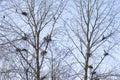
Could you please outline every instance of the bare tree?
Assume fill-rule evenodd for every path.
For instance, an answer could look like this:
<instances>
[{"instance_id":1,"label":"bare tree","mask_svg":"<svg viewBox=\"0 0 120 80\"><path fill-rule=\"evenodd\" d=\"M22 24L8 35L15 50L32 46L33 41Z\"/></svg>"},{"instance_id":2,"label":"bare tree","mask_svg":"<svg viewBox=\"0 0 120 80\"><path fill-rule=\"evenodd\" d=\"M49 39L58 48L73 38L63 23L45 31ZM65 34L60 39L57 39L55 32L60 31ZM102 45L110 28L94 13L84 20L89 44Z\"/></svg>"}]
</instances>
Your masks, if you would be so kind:
<instances>
[{"instance_id":1,"label":"bare tree","mask_svg":"<svg viewBox=\"0 0 120 80\"><path fill-rule=\"evenodd\" d=\"M55 0L18 0L20 1L15 0L11 0L7 3L9 4L8 9L10 6L10 9L3 12L2 13L4 14L1 24L4 25L0 27L1 45L4 46L5 52L9 58L8 58L7 64L9 61L9 67L8 67L5 69L4 69L3 73L8 73L10 77L12 80L16 79L28 80L42 80L46 78L47 77L47 73L43 70L46 68L45 57L48 53L48 48L50 43L51 45L52 41L52 38L54 35L55 26L60 18L63 11L67 2L66 0L57 1ZM15 76L13 75L17 75L15 79ZM2 70L1 73L2 75Z\"/></svg>"},{"instance_id":2,"label":"bare tree","mask_svg":"<svg viewBox=\"0 0 120 80\"><path fill-rule=\"evenodd\" d=\"M50 44L51 47L47 49L49 49L49 53L51 53L47 56L46 57L48 61L49 71L49 76L48 76L50 80L62 80L66 79L69 80L68 74L69 76L70 72L69 74L70 70L70 69L64 62L64 60L68 59L70 56L69 52L70 53L69 49L64 48L66 47L58 46L54 46L59 42L56 43L55 41L51 46Z\"/></svg>"},{"instance_id":3,"label":"bare tree","mask_svg":"<svg viewBox=\"0 0 120 80\"><path fill-rule=\"evenodd\" d=\"M72 52L73 56L80 66L78 70L83 70L83 74L79 74L80 79L83 80L99 80L98 74L101 74L96 71L102 68L102 64L108 56L110 59L110 53L117 43L117 41L115 44L112 38L112 37L116 32L116 31L118 28L119 27L116 21L116 16L118 15L117 8L116 6L115 8L115 0L109 0L111 1L105 0L77 0L73 1L75 5L72 4L72 8L73 7L71 12L73 17L72 20L66 19L69 20L65 22L64 26L66 26L66 30L68 37L71 41L69 42L70 44L75 46L73 51L72 49ZM72 43L70 42L72 41ZM107 65L107 62L106 63Z\"/></svg>"},{"instance_id":4,"label":"bare tree","mask_svg":"<svg viewBox=\"0 0 120 80\"><path fill-rule=\"evenodd\" d=\"M106 71L103 71L105 64L108 65L108 61L107 63L105 62L111 59L112 51L118 43L114 41L113 36L117 37L115 34L119 27L118 24L118 18L116 21L116 17L119 11L117 7L115 6L116 2L115 0L70 0L69 4L71 8L67 7L67 11L70 11L61 16L64 10L68 0L14 0L10 0L4 7L0 9L2 14L0 28L0 46L1 52L0 57L1 61L0 74L0 78L6 80L10 79L11 80L49 80L47 79L54 80L88 80L113 79L112 75L113 76L119 76L118 74L110 73L110 68L107 67ZM64 41L55 42L56 37ZM59 28L60 24L62 24L63 19L63 29ZM57 32L61 36L55 36ZM60 46L62 42L62 47ZM68 18L72 17L72 19ZM66 35L64 35L67 34L67 38Z\"/></svg>"}]
</instances>

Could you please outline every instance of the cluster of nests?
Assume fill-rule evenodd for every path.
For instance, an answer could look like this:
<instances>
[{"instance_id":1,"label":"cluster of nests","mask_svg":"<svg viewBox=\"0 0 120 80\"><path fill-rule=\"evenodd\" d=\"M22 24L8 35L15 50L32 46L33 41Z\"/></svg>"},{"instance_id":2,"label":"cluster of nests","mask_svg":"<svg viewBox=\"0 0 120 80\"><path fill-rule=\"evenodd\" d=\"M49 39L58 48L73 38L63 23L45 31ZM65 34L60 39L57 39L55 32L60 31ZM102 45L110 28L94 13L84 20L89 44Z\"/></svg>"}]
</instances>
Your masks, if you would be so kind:
<instances>
[{"instance_id":1,"label":"cluster of nests","mask_svg":"<svg viewBox=\"0 0 120 80\"><path fill-rule=\"evenodd\" d=\"M44 39L44 42L49 43L51 40L52 42L51 35L46 35L48 36L44 37L43 41ZM41 53L42 57L43 56L48 52L45 50L43 50Z\"/></svg>"},{"instance_id":2,"label":"cluster of nests","mask_svg":"<svg viewBox=\"0 0 120 80\"><path fill-rule=\"evenodd\" d=\"M52 40L51 37L51 35L46 35L48 36L44 37L44 41L48 43ZM19 52L23 51L27 51L27 49L24 49L16 48L16 51ZM27 40L28 38L28 37L25 33L23 37L22 35L22 40ZM44 49L41 53L42 56L46 54L48 52L45 50ZM27 16L28 14L29 13L22 11L24 12L21 12L22 15ZM2 17L5 18L5 16ZM17 13L17 10L16 11Z\"/></svg>"},{"instance_id":3,"label":"cluster of nests","mask_svg":"<svg viewBox=\"0 0 120 80\"><path fill-rule=\"evenodd\" d=\"M110 54L104 50L104 54L102 55L107 56ZM91 57L91 53L87 53L88 56Z\"/></svg>"},{"instance_id":4,"label":"cluster of nests","mask_svg":"<svg viewBox=\"0 0 120 80\"><path fill-rule=\"evenodd\" d=\"M52 35L47 35L47 36L43 38L44 42L50 43L48 42L52 41L51 36ZM28 38L28 37L25 33L23 37L22 35L22 40L27 40Z\"/></svg>"},{"instance_id":5,"label":"cluster of nests","mask_svg":"<svg viewBox=\"0 0 120 80\"><path fill-rule=\"evenodd\" d=\"M52 40L50 35L46 35L48 36L44 37L44 41L48 43ZM16 49L17 52L26 51L27 53L27 49L23 49L17 48ZM24 40L27 40L28 38L25 33L23 37L22 35L22 39ZM41 53L42 57L43 56L48 52L45 50L43 50Z\"/></svg>"},{"instance_id":6,"label":"cluster of nests","mask_svg":"<svg viewBox=\"0 0 120 80\"><path fill-rule=\"evenodd\" d=\"M24 48L23 49L17 48L16 47L16 52L20 52L23 51L27 52L28 50ZM43 56L48 52L45 50L43 50L41 53L42 57Z\"/></svg>"}]
</instances>

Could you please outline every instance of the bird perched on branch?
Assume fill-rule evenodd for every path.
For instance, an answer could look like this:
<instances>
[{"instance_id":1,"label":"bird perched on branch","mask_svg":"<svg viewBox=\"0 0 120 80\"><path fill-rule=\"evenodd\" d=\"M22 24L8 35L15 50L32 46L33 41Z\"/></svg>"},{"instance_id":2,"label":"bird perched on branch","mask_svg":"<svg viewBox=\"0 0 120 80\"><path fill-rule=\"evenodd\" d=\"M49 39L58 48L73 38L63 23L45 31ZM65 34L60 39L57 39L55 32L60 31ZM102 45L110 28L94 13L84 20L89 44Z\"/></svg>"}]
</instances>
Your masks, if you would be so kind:
<instances>
[{"instance_id":1,"label":"bird perched on branch","mask_svg":"<svg viewBox=\"0 0 120 80\"><path fill-rule=\"evenodd\" d=\"M106 38L103 34L102 40L105 40Z\"/></svg>"},{"instance_id":2,"label":"bird perched on branch","mask_svg":"<svg viewBox=\"0 0 120 80\"><path fill-rule=\"evenodd\" d=\"M110 55L109 54L109 53L104 50L104 56Z\"/></svg>"},{"instance_id":3,"label":"bird perched on branch","mask_svg":"<svg viewBox=\"0 0 120 80\"><path fill-rule=\"evenodd\" d=\"M111 37L113 33L109 33L109 34L105 36L103 34L102 40L104 40L110 37L110 35Z\"/></svg>"}]
</instances>

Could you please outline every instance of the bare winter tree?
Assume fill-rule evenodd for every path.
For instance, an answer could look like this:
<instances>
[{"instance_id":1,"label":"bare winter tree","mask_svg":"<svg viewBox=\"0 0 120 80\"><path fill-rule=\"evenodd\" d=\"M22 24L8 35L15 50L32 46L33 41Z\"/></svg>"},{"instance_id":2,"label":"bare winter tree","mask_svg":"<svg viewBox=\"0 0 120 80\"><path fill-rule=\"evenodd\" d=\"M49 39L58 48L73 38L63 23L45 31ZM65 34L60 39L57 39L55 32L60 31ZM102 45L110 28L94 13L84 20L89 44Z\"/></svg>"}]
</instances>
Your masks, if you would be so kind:
<instances>
[{"instance_id":1,"label":"bare winter tree","mask_svg":"<svg viewBox=\"0 0 120 80\"><path fill-rule=\"evenodd\" d=\"M0 71L1 71L1 78L5 80L11 79L14 80L38 80L43 80L46 78L47 78L49 72L48 71L44 71L47 69L45 57L46 56L49 54L48 47L50 46L48 45L52 43L52 38L54 35L55 29L56 24L58 24L58 21L64 9L67 2L66 0L18 0L20 1L15 0L11 0L6 4L9 6L5 6L11 9L7 10L1 12L3 15L1 22L2 26L0 28L0 33L1 41L0 39L1 44L4 48L4 58L5 58L3 62L4 62L3 66L7 65L5 66L7 67L2 67Z\"/></svg>"},{"instance_id":2,"label":"bare winter tree","mask_svg":"<svg viewBox=\"0 0 120 80\"><path fill-rule=\"evenodd\" d=\"M115 41L116 35L115 35L119 29L119 24L118 26L119 19L115 17L117 16L119 11L116 5L117 1L113 0L69 0L70 9L67 5L66 12L63 12L67 3L67 0L14 0L10 0L4 4L5 1L0 2L5 5L0 8L1 17L0 22L0 60L1 64L0 69L0 79L3 80L60 80L96 80L115 79L119 79L119 73L113 73L111 69L113 67L107 67L111 65L109 62L111 58L113 50L118 43ZM59 25L64 24L63 29ZM58 34L56 37L56 33L60 34L60 37ZM57 38L58 42L54 40ZM63 19L63 24L62 22Z\"/></svg>"},{"instance_id":3,"label":"bare winter tree","mask_svg":"<svg viewBox=\"0 0 120 80\"><path fill-rule=\"evenodd\" d=\"M47 57L46 57L48 60L48 65L50 69L49 70L49 76L48 76L50 80L65 80L65 79L69 80L70 76L69 76L71 71L69 67L67 67L69 66L65 64L64 61L65 60L69 58L70 56L69 52L70 54L70 50L65 48L62 48L62 46L60 47L61 46L57 47L59 46L53 46L57 44L53 43L54 44L50 45L52 47L48 48L50 52L49 51L50 55Z\"/></svg>"},{"instance_id":4,"label":"bare winter tree","mask_svg":"<svg viewBox=\"0 0 120 80\"><path fill-rule=\"evenodd\" d=\"M105 65L102 65L102 63L108 65L107 62L105 62L110 56L112 54L111 51L114 47L117 44L113 42L112 36L116 33L116 29L118 29L118 25L116 19L117 14L118 16L117 7L115 7L115 3L116 4L115 0L109 0L111 1L105 0L75 0L74 3L71 4L73 8L70 10L72 10L71 12L73 16L72 20L70 19L67 23L67 21L65 22L66 30L68 37L68 38L72 41L68 42L75 46L74 49L73 51L72 49L72 53L75 59L78 63L80 65L77 70L78 71L79 75L79 79L84 80L99 80L101 77L98 75L105 72L103 71L100 73L99 74L100 69L106 68L105 67ZM79 73L80 70L81 73ZM108 69L109 71L109 68Z\"/></svg>"}]
</instances>

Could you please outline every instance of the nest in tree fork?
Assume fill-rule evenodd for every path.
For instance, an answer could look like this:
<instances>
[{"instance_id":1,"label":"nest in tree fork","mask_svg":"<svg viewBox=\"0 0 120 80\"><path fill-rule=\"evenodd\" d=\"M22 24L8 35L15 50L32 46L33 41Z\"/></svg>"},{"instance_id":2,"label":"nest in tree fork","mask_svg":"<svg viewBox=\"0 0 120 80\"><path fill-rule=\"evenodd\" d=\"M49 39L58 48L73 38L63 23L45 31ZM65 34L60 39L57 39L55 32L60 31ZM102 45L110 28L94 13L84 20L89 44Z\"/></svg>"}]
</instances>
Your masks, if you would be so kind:
<instances>
[{"instance_id":1,"label":"nest in tree fork","mask_svg":"<svg viewBox=\"0 0 120 80\"><path fill-rule=\"evenodd\" d=\"M21 50L27 52L28 50L24 48Z\"/></svg>"},{"instance_id":2,"label":"nest in tree fork","mask_svg":"<svg viewBox=\"0 0 120 80\"><path fill-rule=\"evenodd\" d=\"M28 38L27 34L23 34L25 35L23 36L22 37L23 40L27 40Z\"/></svg>"},{"instance_id":3,"label":"nest in tree fork","mask_svg":"<svg viewBox=\"0 0 120 80\"><path fill-rule=\"evenodd\" d=\"M27 16L27 13L25 12L20 13L25 16Z\"/></svg>"},{"instance_id":4,"label":"nest in tree fork","mask_svg":"<svg viewBox=\"0 0 120 80\"><path fill-rule=\"evenodd\" d=\"M93 66L91 65L87 66L91 69L93 69Z\"/></svg>"},{"instance_id":5,"label":"nest in tree fork","mask_svg":"<svg viewBox=\"0 0 120 80\"><path fill-rule=\"evenodd\" d=\"M42 57L43 56L48 52L45 50L43 50L41 53Z\"/></svg>"},{"instance_id":6,"label":"nest in tree fork","mask_svg":"<svg viewBox=\"0 0 120 80\"><path fill-rule=\"evenodd\" d=\"M16 48L16 51L19 52L22 50L20 48Z\"/></svg>"},{"instance_id":7,"label":"nest in tree fork","mask_svg":"<svg viewBox=\"0 0 120 80\"><path fill-rule=\"evenodd\" d=\"M46 35L48 36L44 37L44 42L45 40L48 44L52 39L51 38L51 35Z\"/></svg>"},{"instance_id":8,"label":"nest in tree fork","mask_svg":"<svg viewBox=\"0 0 120 80\"><path fill-rule=\"evenodd\" d=\"M27 40L27 37L25 36L22 37L23 40Z\"/></svg>"}]
</instances>

